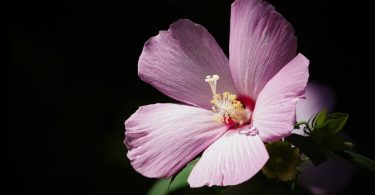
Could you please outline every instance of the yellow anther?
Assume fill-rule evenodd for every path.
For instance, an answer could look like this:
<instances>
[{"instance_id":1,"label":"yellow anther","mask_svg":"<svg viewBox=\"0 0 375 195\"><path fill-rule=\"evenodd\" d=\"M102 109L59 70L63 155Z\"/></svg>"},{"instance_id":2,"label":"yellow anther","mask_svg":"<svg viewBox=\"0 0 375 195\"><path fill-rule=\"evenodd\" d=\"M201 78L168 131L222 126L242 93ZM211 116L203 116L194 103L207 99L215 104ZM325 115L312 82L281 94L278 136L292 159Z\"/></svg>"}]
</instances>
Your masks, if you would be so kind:
<instances>
[{"instance_id":1,"label":"yellow anther","mask_svg":"<svg viewBox=\"0 0 375 195\"><path fill-rule=\"evenodd\" d=\"M213 119L218 122L224 122L227 124L234 123L238 123L244 120L245 112L246 112L240 101L236 100L236 95L231 94L227 92L225 92L221 95L216 93L211 101L212 105L213 103L212 109L215 113Z\"/></svg>"},{"instance_id":2,"label":"yellow anther","mask_svg":"<svg viewBox=\"0 0 375 195\"><path fill-rule=\"evenodd\" d=\"M213 103L212 109L214 113L213 120L218 122L232 125L237 123L241 124L248 121L249 115L247 111L244 108L240 101L237 100L237 96L228 92L225 92L221 94L217 94L216 91L217 81L219 80L219 76L217 75L209 75L205 77L205 82L207 82L210 86L213 95L213 99L211 101L212 105Z\"/></svg>"}]
</instances>

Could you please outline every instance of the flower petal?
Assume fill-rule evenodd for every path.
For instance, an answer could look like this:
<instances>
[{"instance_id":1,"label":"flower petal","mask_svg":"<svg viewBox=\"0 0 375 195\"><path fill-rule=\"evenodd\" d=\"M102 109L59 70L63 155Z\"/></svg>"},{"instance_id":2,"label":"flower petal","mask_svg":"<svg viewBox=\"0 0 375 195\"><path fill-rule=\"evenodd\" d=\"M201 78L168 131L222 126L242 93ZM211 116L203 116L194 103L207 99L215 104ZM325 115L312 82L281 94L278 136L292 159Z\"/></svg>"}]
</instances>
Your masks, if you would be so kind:
<instances>
[{"instance_id":1,"label":"flower petal","mask_svg":"<svg viewBox=\"0 0 375 195\"><path fill-rule=\"evenodd\" d=\"M179 20L170 25L169 31L160 31L159 35L153 37L145 43L142 53L139 59L138 68L138 72L141 79L150 84L165 94L175 99L189 104L206 108L211 108L210 100L212 99L212 93L209 86L205 81L206 75L218 74L220 78L217 89L234 93L236 92L234 88L230 72L227 58L215 40L203 26L194 23L189 20Z\"/></svg>"},{"instance_id":2,"label":"flower petal","mask_svg":"<svg viewBox=\"0 0 375 195\"><path fill-rule=\"evenodd\" d=\"M296 56L297 40L294 35L294 31L291 25L279 13L275 11L274 7L265 1L259 0L237 0L232 4L231 11L230 42L230 47L229 51L230 55L230 67L235 86L240 94L244 96L249 96L255 101L260 92L268 81L284 66Z\"/></svg>"},{"instance_id":3,"label":"flower petal","mask_svg":"<svg viewBox=\"0 0 375 195\"><path fill-rule=\"evenodd\" d=\"M309 60L299 53L296 57L283 68L269 81L259 95L255 107L253 115L253 126L259 130L260 136L264 142L275 141L290 134L293 128L295 122L296 104L298 99L302 98L307 82L309 75L308 70Z\"/></svg>"},{"instance_id":4,"label":"flower petal","mask_svg":"<svg viewBox=\"0 0 375 195\"><path fill-rule=\"evenodd\" d=\"M201 158L193 169L188 179L188 182L191 187L211 186L215 185L220 186L235 185L243 182L249 179L257 173L265 164L269 157L265 147L259 136L255 135L256 136L241 134L236 130L230 130L205 150Z\"/></svg>"},{"instance_id":5,"label":"flower petal","mask_svg":"<svg viewBox=\"0 0 375 195\"><path fill-rule=\"evenodd\" d=\"M173 104L152 104L154 105L143 106L125 122L125 140L124 142L128 149L128 156L134 169L145 176L154 178L169 177L173 175L178 171L223 134L227 129L227 127L212 120L212 112L204 109L190 106Z\"/></svg>"}]
</instances>

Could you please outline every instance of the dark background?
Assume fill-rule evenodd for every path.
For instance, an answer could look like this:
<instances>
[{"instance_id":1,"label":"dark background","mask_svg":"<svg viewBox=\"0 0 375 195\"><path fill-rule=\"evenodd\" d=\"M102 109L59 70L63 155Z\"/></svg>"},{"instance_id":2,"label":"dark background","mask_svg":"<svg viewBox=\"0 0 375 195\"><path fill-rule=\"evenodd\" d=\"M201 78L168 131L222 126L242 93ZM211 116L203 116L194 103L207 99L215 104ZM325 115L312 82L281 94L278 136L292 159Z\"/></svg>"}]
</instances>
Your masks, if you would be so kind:
<instances>
[{"instance_id":1,"label":"dark background","mask_svg":"<svg viewBox=\"0 0 375 195\"><path fill-rule=\"evenodd\" d=\"M173 101L137 78L137 61L145 41L159 31L167 29L169 24L180 18L187 18L203 25L209 30L223 48L228 54L230 5L232 1L214 0L92 1L63 0L39 2L13 3L9 19L10 29L9 33L12 94L12 131L11 158L12 166L10 179L14 193L21 190L25 194L144 194L154 180L143 177L132 169L126 157L126 150L122 143L124 136L124 128L123 123L140 105ZM335 90L337 97L336 111L351 113L350 119L345 130L356 144L358 152L375 159L373 148L373 119L374 101L372 79L374 36L371 6L361 2L280 0L274 0L270 1L294 26L299 42L299 51L306 55L310 60L311 79L330 86ZM374 177L369 173L359 170L353 176L352 183L341 193L352 194L371 190Z\"/></svg>"}]
</instances>

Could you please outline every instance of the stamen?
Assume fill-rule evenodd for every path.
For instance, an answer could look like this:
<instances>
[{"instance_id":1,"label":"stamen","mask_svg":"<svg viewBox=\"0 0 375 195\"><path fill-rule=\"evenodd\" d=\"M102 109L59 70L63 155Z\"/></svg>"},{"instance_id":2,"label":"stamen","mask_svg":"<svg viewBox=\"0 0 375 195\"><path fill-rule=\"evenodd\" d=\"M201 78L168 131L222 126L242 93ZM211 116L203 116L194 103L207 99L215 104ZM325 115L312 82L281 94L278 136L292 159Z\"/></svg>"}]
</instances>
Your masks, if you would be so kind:
<instances>
[{"instance_id":1,"label":"stamen","mask_svg":"<svg viewBox=\"0 0 375 195\"><path fill-rule=\"evenodd\" d=\"M207 75L205 81L206 82L209 84L213 95L214 96L216 95L216 91L217 81L219 80L219 76L217 75Z\"/></svg>"},{"instance_id":2,"label":"stamen","mask_svg":"<svg viewBox=\"0 0 375 195\"><path fill-rule=\"evenodd\" d=\"M228 92L225 92L221 94L216 93L217 82L219 79L219 75L208 75L205 80L210 86L213 96L211 103L213 104L212 109L214 113L213 120L220 123L224 123L228 125L232 125L239 124L241 125L249 121L250 114L243 106L240 101L237 100L237 96Z\"/></svg>"}]
</instances>

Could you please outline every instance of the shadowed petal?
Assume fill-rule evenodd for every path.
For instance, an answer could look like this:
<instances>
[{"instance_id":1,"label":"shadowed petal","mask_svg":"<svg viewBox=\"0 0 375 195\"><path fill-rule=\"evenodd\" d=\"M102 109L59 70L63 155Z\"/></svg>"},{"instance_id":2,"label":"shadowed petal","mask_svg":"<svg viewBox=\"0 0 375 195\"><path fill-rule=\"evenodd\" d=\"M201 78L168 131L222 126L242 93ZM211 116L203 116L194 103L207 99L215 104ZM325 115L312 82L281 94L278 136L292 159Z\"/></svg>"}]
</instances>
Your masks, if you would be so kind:
<instances>
[{"instance_id":1,"label":"shadowed petal","mask_svg":"<svg viewBox=\"0 0 375 195\"><path fill-rule=\"evenodd\" d=\"M275 141L290 134L294 126L296 109L296 103L302 96L308 80L309 75L308 70L309 60L299 53L296 57L283 68L269 81L259 95L255 107L253 115L253 124L259 131L260 136L264 142Z\"/></svg>"},{"instance_id":2,"label":"shadowed petal","mask_svg":"<svg viewBox=\"0 0 375 195\"><path fill-rule=\"evenodd\" d=\"M261 169L268 159L268 154L262 141L256 134L255 136L249 135L241 134L236 130L230 130L205 150L201 158L193 169L188 179L188 182L191 187L211 186L215 185L220 186L235 185L243 182L249 179L257 173Z\"/></svg>"},{"instance_id":3,"label":"shadowed petal","mask_svg":"<svg viewBox=\"0 0 375 195\"><path fill-rule=\"evenodd\" d=\"M305 94L305 99L303 99L297 102L296 109L296 121L307 121L316 115L316 114L324 109L332 110L334 103L334 93L329 87L309 82L306 87ZM306 135L303 131L303 126L300 126L300 129L293 129L293 133L301 135Z\"/></svg>"},{"instance_id":4,"label":"shadowed petal","mask_svg":"<svg viewBox=\"0 0 375 195\"><path fill-rule=\"evenodd\" d=\"M305 99L298 101L296 109L296 113L297 121L307 121L313 117L316 114L321 111L325 108L329 110L331 110L334 104L334 95L332 90L326 86L324 86L317 84L311 83L309 82L306 87L305 94Z\"/></svg>"},{"instance_id":5,"label":"shadowed petal","mask_svg":"<svg viewBox=\"0 0 375 195\"><path fill-rule=\"evenodd\" d=\"M298 181L301 185L309 190L314 194L320 195L321 194L339 194L340 190L346 185L347 185L352 178L352 175L355 169L355 165L350 162L340 158L332 158L328 160L317 166L313 165L311 162L303 165L301 168L301 172L298 177ZM321 192L322 193L318 193L317 190Z\"/></svg>"},{"instance_id":6,"label":"shadowed petal","mask_svg":"<svg viewBox=\"0 0 375 195\"><path fill-rule=\"evenodd\" d=\"M203 109L191 106L172 104L152 104L154 105L143 106L125 122L125 143L128 149L128 156L134 169L145 176L154 178L169 177L173 175L189 162L197 155L205 149L226 131L227 127L212 120L213 112Z\"/></svg>"},{"instance_id":7,"label":"shadowed petal","mask_svg":"<svg viewBox=\"0 0 375 195\"><path fill-rule=\"evenodd\" d=\"M159 35L153 37L145 43L142 53L139 59L138 68L138 72L141 79L152 85L163 93L175 99L189 104L206 108L211 108L210 101L212 98L212 93L209 86L204 80L207 75L217 74L221 77L217 88L221 91L236 92L233 85L227 58L215 40L203 26L194 23L188 20L179 20L170 25L169 31L160 31Z\"/></svg>"},{"instance_id":8,"label":"shadowed petal","mask_svg":"<svg viewBox=\"0 0 375 195\"><path fill-rule=\"evenodd\" d=\"M280 14L276 12L273 6L264 1L258 0L237 0L232 4L231 13L230 40L230 67L235 86L240 94L244 96L249 96L255 101L260 92L268 81L284 66L296 56L297 41L292 27Z\"/></svg>"}]
</instances>

